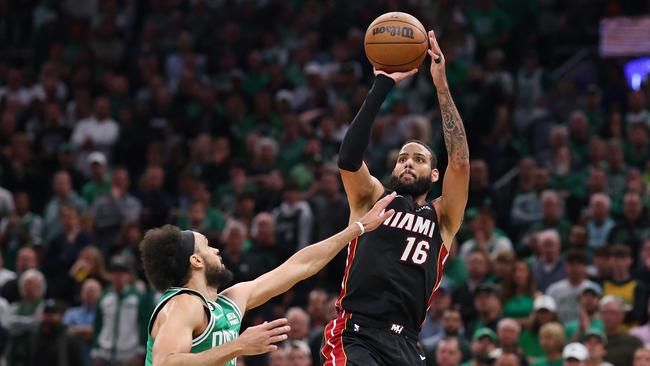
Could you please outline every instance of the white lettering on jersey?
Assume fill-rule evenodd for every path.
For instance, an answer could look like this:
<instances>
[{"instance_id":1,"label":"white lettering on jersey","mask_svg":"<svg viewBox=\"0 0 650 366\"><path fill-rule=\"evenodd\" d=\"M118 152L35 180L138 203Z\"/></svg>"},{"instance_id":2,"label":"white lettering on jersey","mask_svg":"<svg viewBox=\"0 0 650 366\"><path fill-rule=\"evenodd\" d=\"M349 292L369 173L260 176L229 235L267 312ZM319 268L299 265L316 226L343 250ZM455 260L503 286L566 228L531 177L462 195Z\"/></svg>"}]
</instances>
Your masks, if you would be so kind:
<instances>
[{"instance_id":1,"label":"white lettering on jersey","mask_svg":"<svg viewBox=\"0 0 650 366\"><path fill-rule=\"evenodd\" d=\"M233 340L237 338L237 332L236 332L232 330L223 330L221 331L217 331L213 332L212 337L212 346L213 348L217 346L222 345Z\"/></svg>"},{"instance_id":2,"label":"white lettering on jersey","mask_svg":"<svg viewBox=\"0 0 650 366\"><path fill-rule=\"evenodd\" d=\"M395 324L392 324L391 328L391 332L392 331L397 334L401 334L402 330L403 330L403 326Z\"/></svg>"},{"instance_id":3,"label":"white lettering on jersey","mask_svg":"<svg viewBox=\"0 0 650 366\"><path fill-rule=\"evenodd\" d=\"M390 227L395 227L397 224L402 214L402 212L397 212L392 216L393 220L391 224L390 223Z\"/></svg>"},{"instance_id":4,"label":"white lettering on jersey","mask_svg":"<svg viewBox=\"0 0 650 366\"><path fill-rule=\"evenodd\" d=\"M383 224L387 226L412 232L433 238L435 230L435 222L430 219L419 216L411 213L407 213L398 211L389 219L385 220Z\"/></svg>"},{"instance_id":5,"label":"white lettering on jersey","mask_svg":"<svg viewBox=\"0 0 650 366\"><path fill-rule=\"evenodd\" d=\"M402 220L397 227L398 228L406 230L411 231L414 219L414 215L410 213L406 213L403 218Z\"/></svg>"}]
</instances>

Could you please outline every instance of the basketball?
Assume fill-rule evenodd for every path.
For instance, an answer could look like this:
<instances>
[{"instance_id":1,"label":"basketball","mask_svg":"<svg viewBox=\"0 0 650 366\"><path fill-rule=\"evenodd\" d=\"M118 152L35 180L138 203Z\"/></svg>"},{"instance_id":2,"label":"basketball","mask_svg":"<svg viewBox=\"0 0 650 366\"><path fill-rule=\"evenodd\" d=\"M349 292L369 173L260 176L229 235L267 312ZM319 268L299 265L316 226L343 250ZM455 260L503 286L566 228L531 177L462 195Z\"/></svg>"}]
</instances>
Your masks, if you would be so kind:
<instances>
[{"instance_id":1,"label":"basketball","mask_svg":"<svg viewBox=\"0 0 650 366\"><path fill-rule=\"evenodd\" d=\"M402 72L409 71L420 66L426 56L428 47L428 38L426 30L419 20L410 14L399 12L388 12L375 19L367 29L364 40L364 46L366 55L371 64L377 69L387 72Z\"/></svg>"}]
</instances>

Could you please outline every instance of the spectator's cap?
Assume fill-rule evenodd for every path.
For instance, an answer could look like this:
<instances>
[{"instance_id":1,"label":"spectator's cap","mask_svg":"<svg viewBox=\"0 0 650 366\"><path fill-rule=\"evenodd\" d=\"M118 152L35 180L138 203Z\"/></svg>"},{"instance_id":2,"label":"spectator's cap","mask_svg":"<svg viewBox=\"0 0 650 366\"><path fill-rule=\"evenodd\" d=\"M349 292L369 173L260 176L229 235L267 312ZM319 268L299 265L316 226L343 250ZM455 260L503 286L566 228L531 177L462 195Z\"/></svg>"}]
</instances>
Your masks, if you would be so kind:
<instances>
[{"instance_id":1,"label":"spectator's cap","mask_svg":"<svg viewBox=\"0 0 650 366\"><path fill-rule=\"evenodd\" d=\"M597 284L592 282L584 282L579 288L579 294L582 294L588 291L590 291L596 295L596 296L601 297L602 295L602 291L601 287Z\"/></svg>"},{"instance_id":2,"label":"spectator's cap","mask_svg":"<svg viewBox=\"0 0 650 366\"><path fill-rule=\"evenodd\" d=\"M101 152L95 151L97 152L93 152L88 155L87 160L89 165L95 164L99 164L103 166L105 166L107 162L106 156Z\"/></svg>"},{"instance_id":3,"label":"spectator's cap","mask_svg":"<svg viewBox=\"0 0 650 366\"><path fill-rule=\"evenodd\" d=\"M587 339L592 337L596 337L599 338L602 343L605 344L607 343L607 339L606 336L602 330L598 328L592 327L585 332L585 333L583 337L583 341Z\"/></svg>"},{"instance_id":4,"label":"spectator's cap","mask_svg":"<svg viewBox=\"0 0 650 366\"><path fill-rule=\"evenodd\" d=\"M497 295L499 294L499 290L496 285L489 283L482 283L477 287L475 291L475 295L477 295L481 293L485 293Z\"/></svg>"},{"instance_id":5,"label":"spectator's cap","mask_svg":"<svg viewBox=\"0 0 650 366\"><path fill-rule=\"evenodd\" d=\"M617 296L613 295L607 295L601 299L600 304L601 307L611 303L615 303L621 310L621 311L626 312L631 310L631 306L626 303L623 299Z\"/></svg>"},{"instance_id":6,"label":"spectator's cap","mask_svg":"<svg viewBox=\"0 0 650 366\"><path fill-rule=\"evenodd\" d=\"M547 310L551 312L556 312L556 303L552 297L546 295L542 295L537 297L534 302L534 311L538 311L543 309Z\"/></svg>"},{"instance_id":7,"label":"spectator's cap","mask_svg":"<svg viewBox=\"0 0 650 366\"><path fill-rule=\"evenodd\" d=\"M283 90L279 90L275 95L275 98L276 102L285 101L291 104L292 101L294 96L292 92L286 89L281 89Z\"/></svg>"},{"instance_id":8,"label":"spectator's cap","mask_svg":"<svg viewBox=\"0 0 650 366\"><path fill-rule=\"evenodd\" d=\"M131 272L131 266L127 258L118 255L111 258L110 263L108 269L109 272Z\"/></svg>"},{"instance_id":9,"label":"spectator's cap","mask_svg":"<svg viewBox=\"0 0 650 366\"><path fill-rule=\"evenodd\" d=\"M56 300L54 299L48 299L44 301L43 313L49 314L53 314L57 313L59 314L63 313L64 309L62 304Z\"/></svg>"},{"instance_id":10,"label":"spectator's cap","mask_svg":"<svg viewBox=\"0 0 650 366\"><path fill-rule=\"evenodd\" d=\"M497 337L494 331L493 331L489 328L484 327L476 330L473 335L472 339L475 341L481 340L482 338L487 337L493 342L497 342Z\"/></svg>"},{"instance_id":11,"label":"spectator's cap","mask_svg":"<svg viewBox=\"0 0 650 366\"><path fill-rule=\"evenodd\" d=\"M562 356L564 360L575 359L579 361L584 361L588 359L589 354L587 348L582 344L577 342L573 342L565 346L563 351Z\"/></svg>"},{"instance_id":12,"label":"spectator's cap","mask_svg":"<svg viewBox=\"0 0 650 366\"><path fill-rule=\"evenodd\" d=\"M314 62L309 62L305 67L304 71L306 75L316 75L321 76L323 71L323 69L318 63Z\"/></svg>"},{"instance_id":13,"label":"spectator's cap","mask_svg":"<svg viewBox=\"0 0 650 366\"><path fill-rule=\"evenodd\" d=\"M74 152L76 149L75 145L69 142L66 142L59 145L58 150L59 153L67 153Z\"/></svg>"}]
</instances>

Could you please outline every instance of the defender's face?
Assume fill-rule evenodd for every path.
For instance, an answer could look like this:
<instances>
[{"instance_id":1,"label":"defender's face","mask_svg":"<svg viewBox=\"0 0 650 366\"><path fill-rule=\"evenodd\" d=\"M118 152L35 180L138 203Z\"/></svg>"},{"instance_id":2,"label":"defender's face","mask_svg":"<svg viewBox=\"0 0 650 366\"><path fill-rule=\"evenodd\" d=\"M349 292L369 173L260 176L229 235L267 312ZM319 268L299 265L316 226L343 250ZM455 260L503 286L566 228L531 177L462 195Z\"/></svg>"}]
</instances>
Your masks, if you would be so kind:
<instances>
[{"instance_id":1,"label":"defender's face","mask_svg":"<svg viewBox=\"0 0 650 366\"><path fill-rule=\"evenodd\" d=\"M431 155L425 147L417 143L408 143L400 150L395 167L392 174L395 177L403 184L412 184L424 177L430 177L431 181L434 182L438 180L438 169L431 169Z\"/></svg>"},{"instance_id":2,"label":"defender's face","mask_svg":"<svg viewBox=\"0 0 650 366\"><path fill-rule=\"evenodd\" d=\"M194 232L196 249L195 250L203 259L206 263L206 267L215 267L219 269L225 269L222 258L220 255L219 249L211 247L210 246L206 237L200 233Z\"/></svg>"}]
</instances>

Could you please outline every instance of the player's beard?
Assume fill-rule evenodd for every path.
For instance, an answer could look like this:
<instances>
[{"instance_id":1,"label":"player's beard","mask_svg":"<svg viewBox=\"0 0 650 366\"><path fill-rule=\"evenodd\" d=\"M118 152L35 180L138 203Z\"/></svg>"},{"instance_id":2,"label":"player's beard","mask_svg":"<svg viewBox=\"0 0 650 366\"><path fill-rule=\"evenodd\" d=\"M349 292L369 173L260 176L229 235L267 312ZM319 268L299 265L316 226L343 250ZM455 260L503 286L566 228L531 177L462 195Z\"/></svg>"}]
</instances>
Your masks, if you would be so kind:
<instances>
[{"instance_id":1,"label":"player's beard","mask_svg":"<svg viewBox=\"0 0 650 366\"><path fill-rule=\"evenodd\" d=\"M400 178L392 174L391 177L386 187L394 191L401 195L406 195L414 197L418 197L426 194L432 189L433 183L428 176L420 177L414 181L410 183L401 182Z\"/></svg>"},{"instance_id":2,"label":"player's beard","mask_svg":"<svg viewBox=\"0 0 650 366\"><path fill-rule=\"evenodd\" d=\"M233 273L224 266L210 264L206 262L206 267L205 274L206 282L209 287L217 288L221 288L229 284L233 279Z\"/></svg>"}]
</instances>

